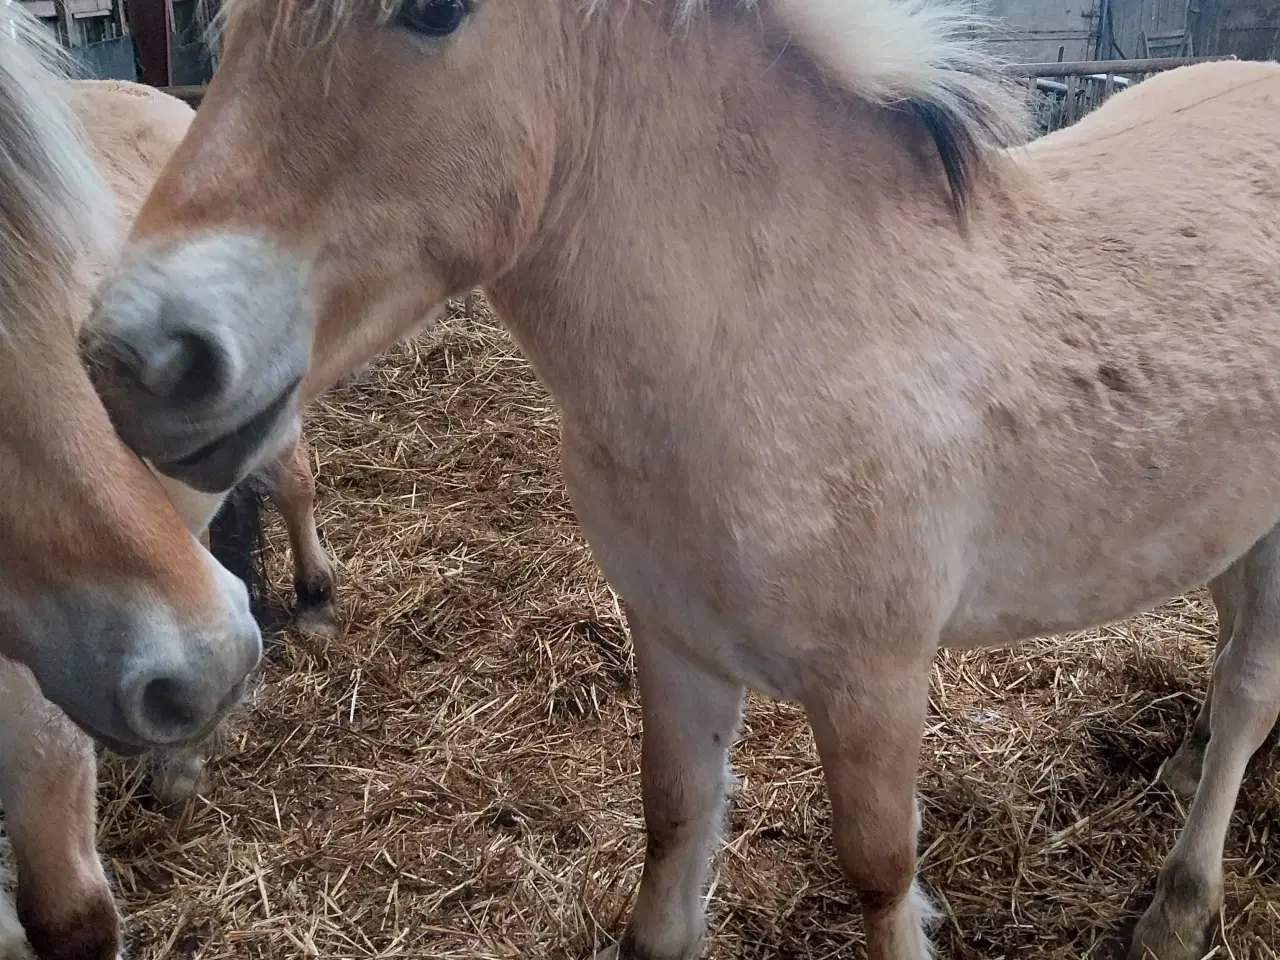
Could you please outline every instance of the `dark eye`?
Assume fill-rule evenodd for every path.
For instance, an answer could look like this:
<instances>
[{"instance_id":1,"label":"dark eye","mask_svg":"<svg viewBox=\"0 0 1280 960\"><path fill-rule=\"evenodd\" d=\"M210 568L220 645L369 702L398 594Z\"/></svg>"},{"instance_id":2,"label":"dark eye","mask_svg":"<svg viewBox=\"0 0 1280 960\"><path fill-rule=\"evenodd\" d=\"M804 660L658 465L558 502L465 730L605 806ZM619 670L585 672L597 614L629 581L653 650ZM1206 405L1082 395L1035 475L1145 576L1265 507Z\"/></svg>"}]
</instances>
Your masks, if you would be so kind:
<instances>
[{"instance_id":1,"label":"dark eye","mask_svg":"<svg viewBox=\"0 0 1280 960\"><path fill-rule=\"evenodd\" d=\"M396 16L396 24L425 36L440 37L449 35L456 31L470 10L470 3L466 0L403 0Z\"/></svg>"}]
</instances>

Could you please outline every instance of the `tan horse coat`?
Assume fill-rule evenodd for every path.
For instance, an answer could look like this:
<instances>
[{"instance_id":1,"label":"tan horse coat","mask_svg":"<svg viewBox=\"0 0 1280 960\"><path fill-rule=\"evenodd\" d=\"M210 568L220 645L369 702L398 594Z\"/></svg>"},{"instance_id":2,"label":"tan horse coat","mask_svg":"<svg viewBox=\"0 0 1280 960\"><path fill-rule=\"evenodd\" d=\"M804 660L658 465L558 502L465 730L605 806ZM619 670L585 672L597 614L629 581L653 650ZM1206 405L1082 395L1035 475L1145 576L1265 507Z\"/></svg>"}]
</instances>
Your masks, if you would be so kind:
<instances>
[{"instance_id":1,"label":"tan horse coat","mask_svg":"<svg viewBox=\"0 0 1280 960\"><path fill-rule=\"evenodd\" d=\"M5 895L14 884L3 880L4 863L0 863L0 960L28 957L27 932L39 946L39 960L114 958L117 932L113 901L96 855L94 791L97 764L88 738L42 697L26 669L0 657L0 796L12 842L19 896L30 931L25 931ZM72 83L77 96L73 106L89 138L98 165L117 202L124 224L132 221L160 171L188 129L194 111L183 102L147 86L118 81L83 81ZM206 748L159 752L151 788L166 800L186 799L202 787ZM300 497L290 485L282 510L291 536L306 544L315 534L310 493ZM202 527L213 500L174 481L164 483L180 514L194 527ZM83 285L77 319L87 317L92 288L110 265L85 258L80 264ZM275 474L310 484L305 442L301 439ZM304 563L312 557L295 547L295 560Z\"/></svg>"},{"instance_id":2,"label":"tan horse coat","mask_svg":"<svg viewBox=\"0 0 1280 960\"><path fill-rule=\"evenodd\" d=\"M237 0L219 69L195 123L137 219L128 265L110 279L95 318L104 350L126 368L96 384L136 448L173 463L212 443L252 461L236 431L334 382L448 296L483 283L562 412L564 476L593 554L627 605L644 709L642 781L649 851L634 914L618 949L629 960L686 960L698 952L706 862L722 810L724 765L746 687L804 702L832 795L835 845L865 914L871 960L920 960L930 954L914 880L913 795L931 662L938 645L996 645L1120 618L1210 580L1233 630L1216 665L1211 726L1194 804L1133 943L1165 960L1194 960L1222 897L1222 847L1244 766L1280 710L1280 532L1280 110L1280 67L1231 64L1192 68L1120 93L1091 120L1012 159L980 135L1017 124L962 38L965 10L910 0L770 0L757 4L606 2L499 0L468 4L373 5ZM160 298L187 305L182 320L206 349L239 350L255 362L149 393L140 386L181 369L172 325L145 305ZM194 419L180 402L188 391L210 400Z\"/></svg>"}]
</instances>

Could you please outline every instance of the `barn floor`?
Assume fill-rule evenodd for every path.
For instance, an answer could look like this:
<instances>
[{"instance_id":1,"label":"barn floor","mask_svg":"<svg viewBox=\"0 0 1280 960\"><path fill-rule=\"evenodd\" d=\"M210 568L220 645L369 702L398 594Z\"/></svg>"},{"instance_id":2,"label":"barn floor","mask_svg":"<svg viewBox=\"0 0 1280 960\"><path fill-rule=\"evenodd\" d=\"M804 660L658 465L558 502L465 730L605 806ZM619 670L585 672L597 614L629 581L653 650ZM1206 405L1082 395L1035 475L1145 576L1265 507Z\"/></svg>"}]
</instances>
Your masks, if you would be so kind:
<instances>
[{"instance_id":1,"label":"barn floor","mask_svg":"<svg viewBox=\"0 0 1280 960\"><path fill-rule=\"evenodd\" d=\"M271 650L260 695L217 765L210 797L170 816L156 808L131 762L110 760L103 773L101 842L119 884L133 958L226 958L581 958L618 931L639 874L643 839L637 778L640 722L627 643L616 605L577 532L559 477L556 415L525 363L489 317L468 323L455 314L437 329L379 361L315 409L310 428L319 459L320 531L340 562L348 633L326 644L287 631ZM1213 609L1198 595L1096 634L1002 651L940 657L923 760L923 876L949 917L937 934L943 956L964 960L1107 958L1144 904L1182 816L1171 794L1151 781L1186 729L1206 682L1213 641ZM860 930L828 840L828 805L810 735L799 709L754 698L735 758L742 782L715 875L708 959L859 957ZM1280 942L1280 779L1265 748L1245 783L1230 843L1222 958L1275 960ZM273 516L271 578L283 603L290 578Z\"/></svg>"}]
</instances>

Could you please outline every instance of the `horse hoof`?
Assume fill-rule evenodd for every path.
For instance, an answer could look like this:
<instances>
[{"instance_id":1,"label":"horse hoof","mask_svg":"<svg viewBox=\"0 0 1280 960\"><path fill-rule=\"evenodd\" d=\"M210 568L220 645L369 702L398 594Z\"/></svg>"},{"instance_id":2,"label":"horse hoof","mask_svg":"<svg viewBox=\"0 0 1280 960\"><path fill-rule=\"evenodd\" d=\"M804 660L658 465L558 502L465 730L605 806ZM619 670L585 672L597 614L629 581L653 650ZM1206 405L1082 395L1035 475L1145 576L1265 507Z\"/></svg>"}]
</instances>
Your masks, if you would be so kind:
<instances>
[{"instance_id":1,"label":"horse hoof","mask_svg":"<svg viewBox=\"0 0 1280 960\"><path fill-rule=\"evenodd\" d=\"M1202 767L1203 751L1189 750L1185 743L1174 755L1165 762L1158 774L1158 780L1168 788L1182 801L1191 801L1197 791Z\"/></svg>"},{"instance_id":2,"label":"horse hoof","mask_svg":"<svg viewBox=\"0 0 1280 960\"><path fill-rule=\"evenodd\" d=\"M335 604L331 602L316 606L299 607L295 619L298 629L306 634L324 639L332 639L338 636L340 632L341 618Z\"/></svg>"},{"instance_id":3,"label":"horse hoof","mask_svg":"<svg viewBox=\"0 0 1280 960\"><path fill-rule=\"evenodd\" d=\"M209 793L210 783L207 768L207 757L185 751L158 751L151 759L149 785L153 796L163 804L173 806L181 805L203 793Z\"/></svg>"}]
</instances>

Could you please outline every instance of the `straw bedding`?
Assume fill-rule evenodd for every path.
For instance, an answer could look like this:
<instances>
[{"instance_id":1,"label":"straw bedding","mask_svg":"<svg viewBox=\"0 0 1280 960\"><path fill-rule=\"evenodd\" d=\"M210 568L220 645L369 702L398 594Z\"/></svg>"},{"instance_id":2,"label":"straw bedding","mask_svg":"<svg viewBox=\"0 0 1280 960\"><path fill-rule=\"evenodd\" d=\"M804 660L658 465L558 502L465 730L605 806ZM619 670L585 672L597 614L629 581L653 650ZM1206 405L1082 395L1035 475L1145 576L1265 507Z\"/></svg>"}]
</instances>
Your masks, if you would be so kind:
<instances>
[{"instance_id":1,"label":"straw bedding","mask_svg":"<svg viewBox=\"0 0 1280 960\"><path fill-rule=\"evenodd\" d=\"M214 769L211 795L176 812L157 809L131 762L110 760L103 771L101 845L118 882L133 955L140 958L579 958L618 931L640 872L643 837L637 772L640 724L628 641L615 602L580 537L558 475L556 414L525 363L483 306L473 321L456 309L439 328L391 352L318 404L308 425L317 450L321 533L339 560L349 630L324 644L286 630L272 643L261 690ZM1143 906L1183 813L1153 775L1181 740L1204 688L1213 644L1213 608L1198 594L1094 635L939 657L923 759L923 877L949 916L937 935L943 954L961 960L1110 957ZM833 858L825 793L810 734L798 708L753 697L735 762L742 779L714 876L708 959L859 957L860 926ZM1280 939L1280 784L1268 745L1255 759L1230 836L1222 958L1275 960ZM280 526L272 518L270 570L281 603L290 580Z\"/></svg>"}]
</instances>

